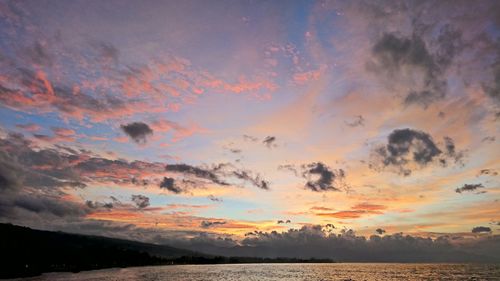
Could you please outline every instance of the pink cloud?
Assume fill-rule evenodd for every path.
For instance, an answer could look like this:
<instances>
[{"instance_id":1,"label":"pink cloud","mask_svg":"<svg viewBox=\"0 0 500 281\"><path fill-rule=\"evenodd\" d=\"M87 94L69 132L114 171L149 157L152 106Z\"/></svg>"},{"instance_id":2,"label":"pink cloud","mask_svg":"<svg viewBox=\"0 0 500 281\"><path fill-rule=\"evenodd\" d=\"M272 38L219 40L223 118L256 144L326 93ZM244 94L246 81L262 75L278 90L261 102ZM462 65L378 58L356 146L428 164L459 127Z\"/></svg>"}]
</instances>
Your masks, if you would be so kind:
<instances>
[{"instance_id":1,"label":"pink cloud","mask_svg":"<svg viewBox=\"0 0 500 281\"><path fill-rule=\"evenodd\" d=\"M198 133L205 133L208 131L195 124L191 124L187 127L179 125L178 123L163 119L162 120L158 120L151 123L151 126L154 131L163 132L168 132L172 131L173 135L171 141L173 142L177 142Z\"/></svg>"},{"instance_id":2,"label":"pink cloud","mask_svg":"<svg viewBox=\"0 0 500 281\"><path fill-rule=\"evenodd\" d=\"M304 72L295 73L293 76L293 80L295 83L300 85L305 84L311 81L317 81L320 77L322 73L324 68L323 67L318 69L317 70Z\"/></svg>"},{"instance_id":3,"label":"pink cloud","mask_svg":"<svg viewBox=\"0 0 500 281\"><path fill-rule=\"evenodd\" d=\"M77 135L75 131L72 129L57 127L52 127L51 129L54 135L50 136L41 134L34 134L34 137L39 140L51 143L66 142L75 142L77 137L81 137L81 135Z\"/></svg>"},{"instance_id":4,"label":"pink cloud","mask_svg":"<svg viewBox=\"0 0 500 281\"><path fill-rule=\"evenodd\" d=\"M33 132L38 131L42 128L39 125L31 123L27 124L17 124L16 127L22 129L26 131Z\"/></svg>"}]
</instances>

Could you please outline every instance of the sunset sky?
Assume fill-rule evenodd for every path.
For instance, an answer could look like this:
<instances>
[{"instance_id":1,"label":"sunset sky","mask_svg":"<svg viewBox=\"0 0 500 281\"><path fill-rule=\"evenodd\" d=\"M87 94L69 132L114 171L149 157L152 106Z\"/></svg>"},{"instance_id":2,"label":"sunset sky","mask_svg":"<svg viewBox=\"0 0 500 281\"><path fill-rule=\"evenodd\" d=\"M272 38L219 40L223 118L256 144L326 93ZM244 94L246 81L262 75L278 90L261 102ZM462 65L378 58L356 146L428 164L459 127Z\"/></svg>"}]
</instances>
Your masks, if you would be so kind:
<instances>
[{"instance_id":1,"label":"sunset sky","mask_svg":"<svg viewBox=\"0 0 500 281\"><path fill-rule=\"evenodd\" d=\"M238 241L254 232L282 232L319 224L325 232L340 233L350 229L363 236L400 233L434 238L445 234L473 238L500 234L500 2L496 1L320 1L0 1L0 221L44 229L86 233L150 241L199 237L228 238Z\"/></svg>"}]
</instances>

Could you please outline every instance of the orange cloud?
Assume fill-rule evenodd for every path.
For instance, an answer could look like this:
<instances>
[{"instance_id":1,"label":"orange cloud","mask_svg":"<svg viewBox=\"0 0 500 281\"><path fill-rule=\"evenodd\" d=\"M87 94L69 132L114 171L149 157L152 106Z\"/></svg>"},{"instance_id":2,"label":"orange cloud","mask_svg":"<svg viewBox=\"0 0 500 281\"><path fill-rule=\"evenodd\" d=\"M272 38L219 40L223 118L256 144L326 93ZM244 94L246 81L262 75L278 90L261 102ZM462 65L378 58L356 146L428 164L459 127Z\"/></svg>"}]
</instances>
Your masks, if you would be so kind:
<instances>
[{"instance_id":1,"label":"orange cloud","mask_svg":"<svg viewBox=\"0 0 500 281\"><path fill-rule=\"evenodd\" d=\"M382 214L381 211L386 209L387 207L383 205L372 204L368 203L361 203L356 205L355 205L349 210L335 212L323 213L315 213L316 216L326 217L330 217L342 219L354 219L362 217L366 215L378 214Z\"/></svg>"},{"instance_id":2,"label":"orange cloud","mask_svg":"<svg viewBox=\"0 0 500 281\"><path fill-rule=\"evenodd\" d=\"M332 211L333 209L331 208L319 206L314 206L309 209L312 211Z\"/></svg>"}]
</instances>

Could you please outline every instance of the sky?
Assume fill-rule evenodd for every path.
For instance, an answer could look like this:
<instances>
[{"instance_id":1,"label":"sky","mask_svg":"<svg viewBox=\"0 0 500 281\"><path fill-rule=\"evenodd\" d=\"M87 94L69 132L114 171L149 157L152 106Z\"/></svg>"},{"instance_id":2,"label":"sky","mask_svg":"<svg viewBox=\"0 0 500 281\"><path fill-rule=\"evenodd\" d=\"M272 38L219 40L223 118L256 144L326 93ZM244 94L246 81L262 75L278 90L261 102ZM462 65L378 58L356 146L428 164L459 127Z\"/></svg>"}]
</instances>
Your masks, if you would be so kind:
<instances>
[{"instance_id":1,"label":"sky","mask_svg":"<svg viewBox=\"0 0 500 281\"><path fill-rule=\"evenodd\" d=\"M37 228L117 237L159 243L202 241L240 245L304 231L326 237L396 237L403 236L464 241L498 238L500 228L500 6L496 1L85 1L0 1L0 221Z\"/></svg>"}]
</instances>

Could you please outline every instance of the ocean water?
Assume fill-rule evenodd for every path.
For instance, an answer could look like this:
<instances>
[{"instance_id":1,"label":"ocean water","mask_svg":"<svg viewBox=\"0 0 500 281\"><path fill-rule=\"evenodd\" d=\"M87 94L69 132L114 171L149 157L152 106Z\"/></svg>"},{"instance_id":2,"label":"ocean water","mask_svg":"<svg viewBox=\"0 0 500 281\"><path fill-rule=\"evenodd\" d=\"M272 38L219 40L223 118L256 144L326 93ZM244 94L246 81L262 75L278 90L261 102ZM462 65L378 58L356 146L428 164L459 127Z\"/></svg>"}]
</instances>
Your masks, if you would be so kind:
<instances>
[{"instance_id":1,"label":"ocean water","mask_svg":"<svg viewBox=\"0 0 500 281\"><path fill-rule=\"evenodd\" d=\"M160 280L183 281L231 281L235 280L254 281L283 280L296 281L364 280L402 280L406 281L417 280L500 280L500 265L464 264L401 264L339 263L337 264L241 264L219 265L180 265L106 269L76 273L50 273L35 277L15 280L24 280L39 281L43 280L58 281L110 281L119 280L130 281L143 280L147 281Z\"/></svg>"}]
</instances>

